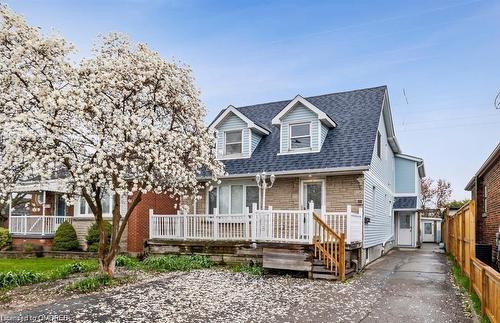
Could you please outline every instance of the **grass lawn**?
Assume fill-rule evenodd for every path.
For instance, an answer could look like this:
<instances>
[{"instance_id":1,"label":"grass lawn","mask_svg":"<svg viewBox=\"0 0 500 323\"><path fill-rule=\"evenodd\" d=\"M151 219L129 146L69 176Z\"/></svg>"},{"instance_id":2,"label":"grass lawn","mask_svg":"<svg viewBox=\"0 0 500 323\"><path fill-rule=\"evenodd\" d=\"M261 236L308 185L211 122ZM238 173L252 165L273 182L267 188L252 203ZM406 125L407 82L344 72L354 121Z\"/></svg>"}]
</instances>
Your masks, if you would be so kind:
<instances>
[{"instance_id":1,"label":"grass lawn","mask_svg":"<svg viewBox=\"0 0 500 323\"><path fill-rule=\"evenodd\" d=\"M51 271L61 266L72 263L79 262L92 263L96 263L96 260L85 260L65 259L43 258L32 258L28 259L0 259L0 272L17 271L21 271L23 270L40 273L46 273Z\"/></svg>"}]
</instances>

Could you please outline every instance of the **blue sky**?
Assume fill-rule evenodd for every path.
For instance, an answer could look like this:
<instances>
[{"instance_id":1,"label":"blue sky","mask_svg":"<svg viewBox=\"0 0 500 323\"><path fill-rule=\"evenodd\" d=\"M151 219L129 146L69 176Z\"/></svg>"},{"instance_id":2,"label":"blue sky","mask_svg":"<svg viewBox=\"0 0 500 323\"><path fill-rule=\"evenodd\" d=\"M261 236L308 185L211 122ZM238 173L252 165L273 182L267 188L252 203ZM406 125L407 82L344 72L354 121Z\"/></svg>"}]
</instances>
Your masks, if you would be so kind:
<instances>
[{"instance_id":1,"label":"blue sky","mask_svg":"<svg viewBox=\"0 0 500 323\"><path fill-rule=\"evenodd\" d=\"M7 1L10 7L25 16L29 22L48 31L52 28L77 46L81 57L88 56L96 35L113 31L127 32L134 40L147 43L167 59L177 58L191 66L208 112L207 120L211 120L220 110L231 104L237 106L292 98L298 94L308 96L387 84L398 139L404 152L425 158L427 176L450 180L454 189L453 198L464 198L470 195L462 190L465 185L500 140L500 110L495 110L493 102L500 88L500 2L490 1L278 1L192 1L188 0L64 1L26 1Z\"/></svg>"}]
</instances>

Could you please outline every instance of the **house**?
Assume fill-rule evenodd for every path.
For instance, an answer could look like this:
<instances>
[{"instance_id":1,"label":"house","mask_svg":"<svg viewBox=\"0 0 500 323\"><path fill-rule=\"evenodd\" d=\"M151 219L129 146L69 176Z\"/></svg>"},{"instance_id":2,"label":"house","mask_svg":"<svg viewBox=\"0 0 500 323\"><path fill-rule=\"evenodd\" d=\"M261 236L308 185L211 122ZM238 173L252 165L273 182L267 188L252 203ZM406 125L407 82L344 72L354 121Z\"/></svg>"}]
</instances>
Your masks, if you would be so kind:
<instances>
[{"instance_id":1,"label":"house","mask_svg":"<svg viewBox=\"0 0 500 323\"><path fill-rule=\"evenodd\" d=\"M226 175L217 183L211 183L209 174L200 173L199 180L206 183L206 189L197 196L182 201L190 209L182 213L150 207L149 215L144 215L147 205L139 213L137 226L128 225L129 245L131 234L139 230L148 230L147 251L151 253L203 253L220 262L248 261L261 262L266 268L308 271L311 277L330 277L343 279L350 272L357 270L381 256L395 246L416 247L419 239L417 211L420 207L420 178L425 176L424 164L421 158L403 154L395 134L387 86L371 88L307 97L297 96L290 100L239 107L230 106L219 113L209 126L216 137L215 153L225 166ZM88 214L83 204L74 210L73 223L77 223Z\"/></svg>"},{"instance_id":2,"label":"house","mask_svg":"<svg viewBox=\"0 0 500 323\"><path fill-rule=\"evenodd\" d=\"M465 189L471 192L471 199L476 201L476 257L486 263L498 268L499 256L500 232L500 142L494 150L475 174L468 183Z\"/></svg>"},{"instance_id":3,"label":"house","mask_svg":"<svg viewBox=\"0 0 500 323\"><path fill-rule=\"evenodd\" d=\"M217 138L216 154L223 161L227 174L219 184L208 188L191 207L190 214L202 215L231 214L238 216L246 212L253 213L255 207L277 214L283 210L292 212L308 211L312 202L315 213L320 214L335 232L346 234L347 242L355 252L359 252L358 266L362 266L376 259L396 245L410 247L417 246L417 211L420 207L420 192L419 179L425 175L423 159L403 154L396 138L390 107L387 86L322 95L305 98L299 95L290 100L239 107L230 106L219 113L210 126ZM259 188L254 178L263 172L274 179L266 190ZM156 232L153 225L153 237L157 240L173 238L171 232L164 234ZM358 242L359 251L353 247L353 242ZM349 222L342 214L350 213ZM268 240L280 240L274 236Z\"/></svg>"},{"instance_id":4,"label":"house","mask_svg":"<svg viewBox=\"0 0 500 323\"><path fill-rule=\"evenodd\" d=\"M46 180L31 180L18 183L10 194L24 194L28 203L10 208L9 221L9 230L13 237L13 249L22 249L24 244L40 245L46 250L50 250L57 227L65 221L70 222L74 227L82 249L86 251L86 235L89 228L94 221L94 217L84 199L77 196L74 205L67 204L63 196L69 193L66 187L65 176L57 173L53 178ZM149 238L148 223L149 209L163 213L176 213L175 201L168 196L151 193L146 193L132 213L121 241L121 250L133 253L140 253L144 251L144 242ZM110 207L112 203L112 197L108 196L103 202L103 216L105 220L111 221ZM121 201L121 207L126 210L128 206L128 199L124 196Z\"/></svg>"}]
</instances>

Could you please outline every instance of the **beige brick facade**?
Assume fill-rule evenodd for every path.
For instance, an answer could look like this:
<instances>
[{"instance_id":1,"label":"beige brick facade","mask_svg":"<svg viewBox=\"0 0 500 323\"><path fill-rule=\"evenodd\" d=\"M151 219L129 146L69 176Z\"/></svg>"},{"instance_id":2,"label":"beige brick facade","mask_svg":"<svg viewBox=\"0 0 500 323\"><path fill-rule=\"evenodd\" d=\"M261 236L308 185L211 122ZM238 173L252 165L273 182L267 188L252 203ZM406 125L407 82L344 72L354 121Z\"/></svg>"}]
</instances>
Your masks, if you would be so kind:
<instances>
[{"instance_id":1,"label":"beige brick facade","mask_svg":"<svg viewBox=\"0 0 500 323\"><path fill-rule=\"evenodd\" d=\"M347 205L351 205L354 212L358 212L359 208L362 207L363 199L363 175L353 175L331 176L311 178L303 178L303 180L314 180L316 179L325 181L325 193L326 197L325 202L326 212L337 212L346 211ZM277 178L272 188L266 190L266 207L272 206L275 209L280 209L284 210L288 209L295 210L300 208L300 185L302 178L296 177L291 178ZM197 214L204 214L206 207L206 191L200 192L201 199L197 203ZM186 203L189 207L192 211L192 201Z\"/></svg>"}]
</instances>

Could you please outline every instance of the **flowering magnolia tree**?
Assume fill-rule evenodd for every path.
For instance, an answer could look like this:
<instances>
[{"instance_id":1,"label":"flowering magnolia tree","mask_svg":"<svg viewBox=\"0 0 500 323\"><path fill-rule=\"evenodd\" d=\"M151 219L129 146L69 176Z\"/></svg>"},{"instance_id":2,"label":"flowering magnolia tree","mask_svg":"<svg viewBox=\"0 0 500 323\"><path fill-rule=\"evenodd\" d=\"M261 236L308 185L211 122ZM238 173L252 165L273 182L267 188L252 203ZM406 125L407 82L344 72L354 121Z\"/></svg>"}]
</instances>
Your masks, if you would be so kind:
<instances>
[{"instance_id":1,"label":"flowering magnolia tree","mask_svg":"<svg viewBox=\"0 0 500 323\"><path fill-rule=\"evenodd\" d=\"M16 168L22 167L28 175L46 178L63 169L67 174L69 196L80 195L85 199L93 213L100 232L99 261L101 271L113 276L119 244L130 215L145 192L166 193L181 199L186 196L196 196L201 187L196 177L202 169L211 173L213 181L223 172L222 164L215 159L215 138L204 125L203 120L206 112L199 99L199 93L194 86L190 69L177 63L168 62L145 45L132 43L124 36L115 33L102 37L94 49L92 58L84 59L78 66L68 60L74 48L59 36L45 36L38 29L28 26L23 19L4 7L0 7L1 16L0 41L0 128L5 137L0 168L1 190L8 191ZM107 249L103 216L103 199L112 194L112 231L110 245ZM128 196L128 209L119 208L122 196Z\"/></svg>"}]
</instances>

